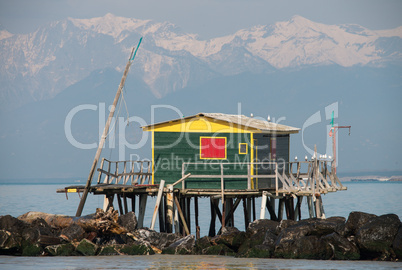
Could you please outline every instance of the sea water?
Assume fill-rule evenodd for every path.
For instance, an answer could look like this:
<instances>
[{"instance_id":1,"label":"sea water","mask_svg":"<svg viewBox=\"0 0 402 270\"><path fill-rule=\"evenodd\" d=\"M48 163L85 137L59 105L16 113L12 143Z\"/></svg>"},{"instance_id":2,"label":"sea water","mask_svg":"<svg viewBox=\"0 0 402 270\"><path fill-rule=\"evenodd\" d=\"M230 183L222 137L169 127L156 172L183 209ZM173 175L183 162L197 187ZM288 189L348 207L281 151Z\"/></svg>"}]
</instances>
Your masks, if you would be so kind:
<instances>
[{"instance_id":1,"label":"sea water","mask_svg":"<svg viewBox=\"0 0 402 270\"><path fill-rule=\"evenodd\" d=\"M152 256L121 256L99 257L20 257L0 256L0 269L402 269L402 263L361 261L357 262L339 261L317 261L295 260L265 259L247 259L217 256L190 256L154 255ZM402 220L402 205L399 200L402 189L402 182L346 182L348 190L329 193L323 196L324 209L327 217L334 216L342 216L347 218L351 211L361 211L378 215L394 213ZM62 188L66 185L39 184L33 185L28 184L12 185L3 183L0 187L0 215L8 214L17 217L29 211L37 211L54 214L60 214L74 216L80 200L79 194L74 193L65 194L56 193L56 189ZM199 200L199 224L201 228L201 236L208 234L210 218L209 200L205 198ZM89 194L83 211L83 215L94 213L96 208L103 208L103 196ZM149 198L144 222L146 226L150 226L151 217L155 203L155 198ZM235 214L235 226L241 230L245 230L242 208L241 204ZM305 199L302 203L302 218L308 218L307 204ZM256 199L256 217L260 217L260 209L261 199ZM193 232L195 227L194 220L194 211L192 211L191 224ZM158 230L158 222L156 222L155 230ZM219 228L219 220L215 226ZM265 216L269 217L267 210Z\"/></svg>"}]
</instances>

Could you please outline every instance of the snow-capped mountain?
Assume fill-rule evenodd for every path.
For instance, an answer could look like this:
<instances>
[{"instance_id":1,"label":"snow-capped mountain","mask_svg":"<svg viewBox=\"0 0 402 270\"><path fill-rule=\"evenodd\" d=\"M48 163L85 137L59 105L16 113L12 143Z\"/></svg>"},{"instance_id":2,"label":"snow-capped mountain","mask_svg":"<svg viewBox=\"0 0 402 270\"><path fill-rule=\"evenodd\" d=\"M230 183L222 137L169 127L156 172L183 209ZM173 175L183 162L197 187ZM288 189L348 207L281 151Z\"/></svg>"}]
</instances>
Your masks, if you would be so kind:
<instances>
[{"instance_id":1,"label":"snow-capped mountain","mask_svg":"<svg viewBox=\"0 0 402 270\"><path fill-rule=\"evenodd\" d=\"M144 36L143 43L132 68L132 75L145 83L156 97L161 97L189 85L207 81L220 76L239 74L243 72L262 73L278 69L301 67L313 65L326 65L335 64L346 67L358 65L383 66L390 62L400 63L402 58L401 46L402 34L402 27L390 30L373 31L357 25L327 25L310 21L300 16L295 16L291 20L266 26L258 26L238 31L232 35L205 40L198 39L196 35L183 32L173 24L119 17L109 14L103 17L88 19L70 19L54 22L30 34L14 35L4 30L0 31L0 57L2 65L0 67L0 97L2 107L17 106L32 101L50 98L67 87L83 79L96 69L111 68L122 71L132 47L136 45L140 37Z\"/></svg>"}]
</instances>

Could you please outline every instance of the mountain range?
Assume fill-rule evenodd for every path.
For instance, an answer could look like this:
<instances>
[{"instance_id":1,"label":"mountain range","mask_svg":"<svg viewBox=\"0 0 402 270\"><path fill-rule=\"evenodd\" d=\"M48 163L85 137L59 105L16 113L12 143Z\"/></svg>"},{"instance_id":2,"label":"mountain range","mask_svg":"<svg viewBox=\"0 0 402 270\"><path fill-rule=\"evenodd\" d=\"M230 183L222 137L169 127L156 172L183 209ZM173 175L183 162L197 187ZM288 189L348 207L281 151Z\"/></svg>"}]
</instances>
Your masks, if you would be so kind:
<instances>
[{"instance_id":1,"label":"mountain range","mask_svg":"<svg viewBox=\"0 0 402 270\"><path fill-rule=\"evenodd\" d=\"M143 40L129 74L124 91L124 99L119 106L120 117L135 117L130 126L113 128L103 155L109 159L118 159L122 151L124 158L150 158L150 139L139 149L114 145L120 129L128 143L136 144L148 135L138 127L152 121L152 108L156 111L154 121L162 121L203 112L241 113L265 118L269 115L275 121L282 120L282 124L302 128L310 117L318 113L321 120L291 138L291 157L309 155L306 149L316 146L323 155L328 148L328 117L326 107L335 103L339 110L335 123L343 125L352 125L351 137L344 131L338 131L340 171L401 170L402 160L396 149L402 149L402 129L400 123L402 92L402 26L391 30L370 30L358 25L327 25L314 22L296 15L288 21L266 26L257 26L237 31L232 35L201 40L194 34L185 33L172 23L119 17L109 14L103 17L88 19L68 19L51 23L30 34L13 34L0 28L0 102L0 150L2 179L31 178L86 177L96 149L78 149L68 141L65 126L67 115L80 106L89 105L92 109L80 111L72 120L71 132L77 141L88 144L96 143L102 130L102 122L113 99L132 48L142 36Z\"/></svg>"},{"instance_id":2,"label":"mountain range","mask_svg":"<svg viewBox=\"0 0 402 270\"><path fill-rule=\"evenodd\" d=\"M231 35L204 40L197 39L197 35L182 32L179 28L171 23L120 17L109 14L105 16L91 19L77 19L71 18L61 21L55 21L28 34L12 34L4 29L0 31L0 57L2 64L0 68L0 97L2 109L12 109L27 103L51 98L73 84L79 82L96 69L111 68L121 72L125 65L124 60L142 35L143 43L132 72L136 78L143 81L149 88L155 97L160 98L191 85L197 85L222 76L231 76L245 72L258 73L268 73L278 69L300 68L313 66L338 65L344 67L360 66L381 67L391 64L401 64L402 26L395 29L375 31L354 24L342 25L329 25L313 22L300 16L294 16L291 20L270 25L262 25L240 30Z\"/></svg>"}]
</instances>

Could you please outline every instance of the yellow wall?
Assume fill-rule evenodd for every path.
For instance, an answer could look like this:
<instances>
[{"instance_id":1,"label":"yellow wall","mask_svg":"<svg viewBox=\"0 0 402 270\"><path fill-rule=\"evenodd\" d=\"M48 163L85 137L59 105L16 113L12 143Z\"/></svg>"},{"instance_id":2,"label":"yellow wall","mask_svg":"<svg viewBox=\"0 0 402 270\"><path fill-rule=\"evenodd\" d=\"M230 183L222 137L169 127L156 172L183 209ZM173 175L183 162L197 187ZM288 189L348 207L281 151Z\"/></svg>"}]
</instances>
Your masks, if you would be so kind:
<instances>
[{"instance_id":1,"label":"yellow wall","mask_svg":"<svg viewBox=\"0 0 402 270\"><path fill-rule=\"evenodd\" d=\"M170 132L209 132L232 133L244 133L261 132L260 130L252 128L246 127L223 121L221 121L204 117L195 117L193 118L183 119L180 121L175 120L175 121L168 122L155 125L144 129L144 131Z\"/></svg>"}]
</instances>

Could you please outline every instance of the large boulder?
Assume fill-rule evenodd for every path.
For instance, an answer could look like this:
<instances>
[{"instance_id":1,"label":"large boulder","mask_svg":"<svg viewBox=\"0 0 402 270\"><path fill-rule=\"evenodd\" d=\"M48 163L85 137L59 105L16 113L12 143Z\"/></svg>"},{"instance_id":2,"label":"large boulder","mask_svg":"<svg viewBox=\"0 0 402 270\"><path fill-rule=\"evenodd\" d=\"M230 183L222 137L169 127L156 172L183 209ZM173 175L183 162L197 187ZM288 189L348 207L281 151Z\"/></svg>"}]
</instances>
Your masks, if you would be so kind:
<instances>
[{"instance_id":1,"label":"large boulder","mask_svg":"<svg viewBox=\"0 0 402 270\"><path fill-rule=\"evenodd\" d=\"M351 241L339 235L339 234L335 232L321 238L321 239L325 244L326 242L326 248L329 252L330 255L332 252L330 259L341 260L356 260L360 259L360 252L357 246Z\"/></svg>"},{"instance_id":2,"label":"large boulder","mask_svg":"<svg viewBox=\"0 0 402 270\"><path fill-rule=\"evenodd\" d=\"M83 228L77 224L76 223L72 223L72 224L65 228L61 231L60 237L68 241L77 241L77 242L81 241L84 237L85 232Z\"/></svg>"},{"instance_id":3,"label":"large boulder","mask_svg":"<svg viewBox=\"0 0 402 270\"><path fill-rule=\"evenodd\" d=\"M189 235L173 243L166 248L162 250L163 255L164 254L192 254L194 249L195 241L195 236L193 235Z\"/></svg>"},{"instance_id":4,"label":"large boulder","mask_svg":"<svg viewBox=\"0 0 402 270\"><path fill-rule=\"evenodd\" d=\"M248 229L247 227L246 233L249 235L260 234L264 235L267 230L273 231L274 232L276 231L278 226L279 226L279 222L267 219L258 219L260 220L256 220L249 224Z\"/></svg>"},{"instance_id":5,"label":"large boulder","mask_svg":"<svg viewBox=\"0 0 402 270\"><path fill-rule=\"evenodd\" d=\"M211 240L212 239L208 236L205 236L195 241L195 245L194 252L197 254L205 254L204 251L205 250L210 247L212 247Z\"/></svg>"},{"instance_id":6,"label":"large boulder","mask_svg":"<svg viewBox=\"0 0 402 270\"><path fill-rule=\"evenodd\" d=\"M142 228L137 230L132 234L137 238L135 239L137 239L148 243L154 247L158 249L162 250L183 237L180 234L176 233L159 233L153 230L146 228Z\"/></svg>"},{"instance_id":7,"label":"large boulder","mask_svg":"<svg viewBox=\"0 0 402 270\"><path fill-rule=\"evenodd\" d=\"M12 233L21 233L28 225L27 223L20 220L10 215L6 215L4 216L0 216L0 230L5 230Z\"/></svg>"},{"instance_id":8,"label":"large boulder","mask_svg":"<svg viewBox=\"0 0 402 270\"><path fill-rule=\"evenodd\" d=\"M92 256L96 255L97 249L98 249L97 245L86 239L82 239L79 243L76 248L76 251L81 255L88 256Z\"/></svg>"},{"instance_id":9,"label":"large boulder","mask_svg":"<svg viewBox=\"0 0 402 270\"><path fill-rule=\"evenodd\" d=\"M216 236L211 239L211 243L214 245L218 245L222 244L225 245L236 252L237 252L241 244L245 241L246 237L246 233L244 232L240 232L237 228L233 227L223 227L222 230L221 234Z\"/></svg>"},{"instance_id":10,"label":"large boulder","mask_svg":"<svg viewBox=\"0 0 402 270\"><path fill-rule=\"evenodd\" d=\"M134 212L127 212L129 213L119 216L118 221L117 221L119 225L125 228L128 232L132 232L136 229L137 225L137 220L136 216Z\"/></svg>"},{"instance_id":11,"label":"large boulder","mask_svg":"<svg viewBox=\"0 0 402 270\"><path fill-rule=\"evenodd\" d=\"M401 222L398 216L394 214L387 214L370 219L367 223L360 227L356 234L356 240L359 247L361 251L362 259L368 259L377 258L383 260L387 260L391 259L392 252L391 251L391 247L396 236L398 232Z\"/></svg>"},{"instance_id":12,"label":"large boulder","mask_svg":"<svg viewBox=\"0 0 402 270\"><path fill-rule=\"evenodd\" d=\"M330 255L326 249L325 243L321 240L319 236L315 235L305 235L304 237L302 233L300 234L296 234L296 238L292 239L288 238L285 240L279 241L275 248L274 255L278 258L305 259L329 259Z\"/></svg>"},{"instance_id":13,"label":"large boulder","mask_svg":"<svg viewBox=\"0 0 402 270\"><path fill-rule=\"evenodd\" d=\"M393 242L392 246L397 258L400 260L402 260L402 226L400 226Z\"/></svg>"},{"instance_id":14,"label":"large boulder","mask_svg":"<svg viewBox=\"0 0 402 270\"><path fill-rule=\"evenodd\" d=\"M67 243L65 244L53 245L45 247L45 252L50 255L53 256L71 256L78 255L73 244L71 243Z\"/></svg>"},{"instance_id":15,"label":"large boulder","mask_svg":"<svg viewBox=\"0 0 402 270\"><path fill-rule=\"evenodd\" d=\"M13 255L21 252L21 237L20 237L15 233L10 232L6 230L0 230L0 255Z\"/></svg>"},{"instance_id":16,"label":"large boulder","mask_svg":"<svg viewBox=\"0 0 402 270\"><path fill-rule=\"evenodd\" d=\"M354 211L349 214L347 221L345 225L345 234L348 235L356 235L357 231L371 219L377 217L376 215L363 212Z\"/></svg>"}]
</instances>

